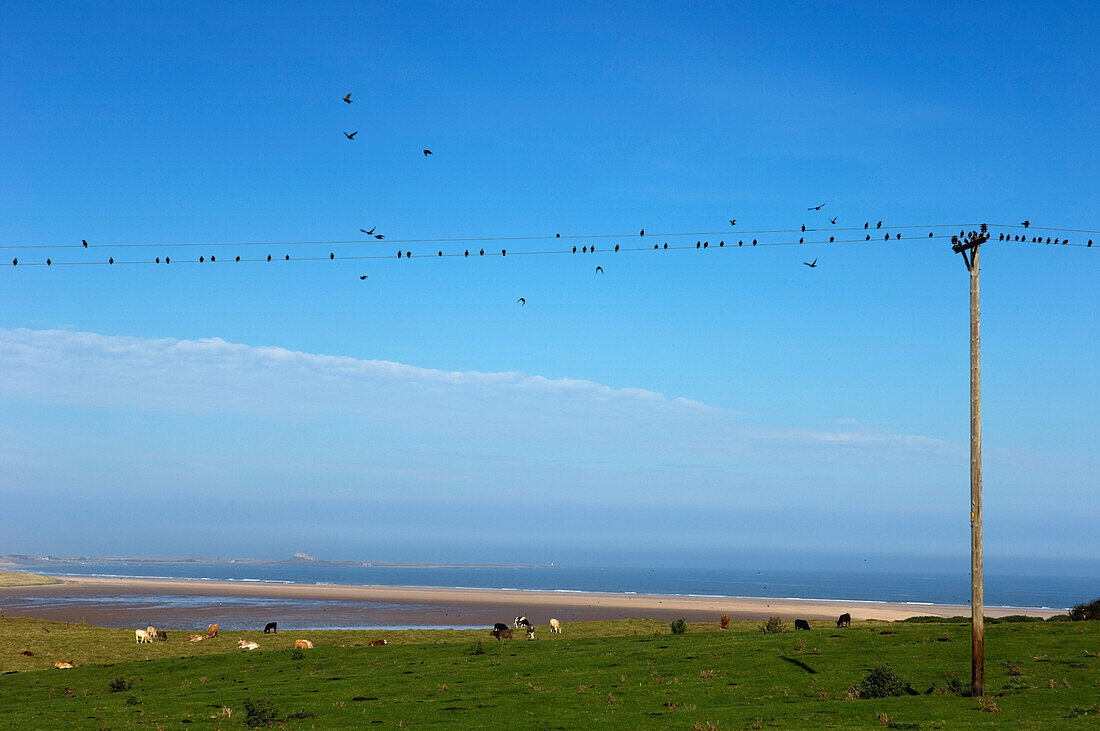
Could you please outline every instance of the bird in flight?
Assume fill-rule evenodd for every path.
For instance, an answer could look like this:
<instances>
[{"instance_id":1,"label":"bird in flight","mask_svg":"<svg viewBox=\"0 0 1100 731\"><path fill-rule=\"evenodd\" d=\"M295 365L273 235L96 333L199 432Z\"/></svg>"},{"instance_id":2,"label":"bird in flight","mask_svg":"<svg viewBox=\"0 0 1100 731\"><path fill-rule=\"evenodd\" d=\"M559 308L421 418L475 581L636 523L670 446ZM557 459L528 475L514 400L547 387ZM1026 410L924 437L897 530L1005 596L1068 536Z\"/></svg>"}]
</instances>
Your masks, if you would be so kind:
<instances>
[{"instance_id":1,"label":"bird in flight","mask_svg":"<svg viewBox=\"0 0 1100 731\"><path fill-rule=\"evenodd\" d=\"M82 240L82 243L84 248L88 248L88 243L86 240Z\"/></svg>"},{"instance_id":2,"label":"bird in flight","mask_svg":"<svg viewBox=\"0 0 1100 731\"><path fill-rule=\"evenodd\" d=\"M817 264L817 259L816 259L811 263L807 262L803 262L804 264L805 265L811 268L815 268Z\"/></svg>"},{"instance_id":3,"label":"bird in flight","mask_svg":"<svg viewBox=\"0 0 1100 731\"><path fill-rule=\"evenodd\" d=\"M352 103L351 94L352 93L349 93L343 97L343 101L344 101L349 104Z\"/></svg>"},{"instance_id":4,"label":"bird in flight","mask_svg":"<svg viewBox=\"0 0 1100 731\"><path fill-rule=\"evenodd\" d=\"M380 240L384 239L384 235L380 234L376 234L374 235L376 239Z\"/></svg>"},{"instance_id":5,"label":"bird in flight","mask_svg":"<svg viewBox=\"0 0 1100 731\"><path fill-rule=\"evenodd\" d=\"M354 139L355 135L359 133L356 131L351 133L344 132L345 136L350 140Z\"/></svg>"},{"instance_id":6,"label":"bird in flight","mask_svg":"<svg viewBox=\"0 0 1100 731\"><path fill-rule=\"evenodd\" d=\"M1030 225L1030 221L1028 220L1024 220L1026 221L1023 221L1021 225L1022 225L1026 228L1028 228Z\"/></svg>"},{"instance_id":7,"label":"bird in flight","mask_svg":"<svg viewBox=\"0 0 1100 731\"><path fill-rule=\"evenodd\" d=\"M521 303L521 306L525 306L526 301L525 298L522 297L517 300L518 303Z\"/></svg>"},{"instance_id":8,"label":"bird in flight","mask_svg":"<svg viewBox=\"0 0 1100 731\"><path fill-rule=\"evenodd\" d=\"M825 204L824 203L817 206L811 207L810 207L806 210L811 210L820 211L821 209Z\"/></svg>"},{"instance_id":9,"label":"bird in flight","mask_svg":"<svg viewBox=\"0 0 1100 731\"><path fill-rule=\"evenodd\" d=\"M830 219L830 223L835 225L838 217L832 217L834 218Z\"/></svg>"},{"instance_id":10,"label":"bird in flight","mask_svg":"<svg viewBox=\"0 0 1100 731\"><path fill-rule=\"evenodd\" d=\"M424 149L423 152L424 156L426 157L433 154L433 152L432 151L428 149Z\"/></svg>"},{"instance_id":11,"label":"bird in flight","mask_svg":"<svg viewBox=\"0 0 1100 731\"><path fill-rule=\"evenodd\" d=\"M735 226L736 224L736 219L731 219L730 222L731 226Z\"/></svg>"},{"instance_id":12,"label":"bird in flight","mask_svg":"<svg viewBox=\"0 0 1100 731\"><path fill-rule=\"evenodd\" d=\"M364 280L369 277L367 276L369 275L361 275L360 278L360 280Z\"/></svg>"},{"instance_id":13,"label":"bird in flight","mask_svg":"<svg viewBox=\"0 0 1100 731\"><path fill-rule=\"evenodd\" d=\"M603 273L604 271L602 268L602 266L597 266L595 270L595 271L599 273Z\"/></svg>"},{"instance_id":14,"label":"bird in flight","mask_svg":"<svg viewBox=\"0 0 1100 731\"><path fill-rule=\"evenodd\" d=\"M370 231L361 228L360 231L368 235L373 235L375 230L376 226L369 230Z\"/></svg>"}]
</instances>

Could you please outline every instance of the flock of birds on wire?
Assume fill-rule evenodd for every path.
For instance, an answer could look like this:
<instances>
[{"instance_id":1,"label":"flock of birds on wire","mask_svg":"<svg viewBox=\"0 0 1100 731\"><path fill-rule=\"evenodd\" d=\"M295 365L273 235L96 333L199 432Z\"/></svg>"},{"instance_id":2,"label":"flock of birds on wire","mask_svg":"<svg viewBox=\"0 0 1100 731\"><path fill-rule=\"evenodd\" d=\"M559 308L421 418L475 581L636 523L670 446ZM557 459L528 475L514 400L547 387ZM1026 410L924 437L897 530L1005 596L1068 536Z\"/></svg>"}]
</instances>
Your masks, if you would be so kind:
<instances>
[{"instance_id":1,"label":"flock of birds on wire","mask_svg":"<svg viewBox=\"0 0 1100 731\"><path fill-rule=\"evenodd\" d=\"M1069 239L1036 236L1016 235L1001 233L999 240L1028 243L1069 244ZM361 233L378 241L385 240L385 235L377 232L377 226L373 226L369 229L359 228ZM399 250L396 255L398 259L405 258L410 260L413 256L412 252ZM596 252L595 245L581 245L580 253ZM697 241L695 249L709 249L710 241ZM808 211L821 212L827 203L807 207ZM865 241L871 241L870 221L864 223L863 228L869 232L865 236ZM810 262L801 262L807 267L813 269L818 268L818 258ZM343 133L349 141L353 141L359 130ZM347 105L353 103L352 94L348 93L342 99ZM828 217L825 213L829 224L836 226L839 216ZM425 148L421 151L425 158L434 154L430 149ZM1030 220L1025 220L1019 225L1026 229L1030 227ZM602 266L595 266L595 274L603 274L604 270ZM882 230L883 222L879 220L875 226L875 231ZM732 217L729 221L731 227L736 227L737 219ZM522 297L516 301L522 306L526 306L526 299ZM891 241L891 234L887 232L883 237L884 241ZM88 240L82 239L82 245L86 250L89 246ZM165 264L171 264L171 258L166 255L163 259ZM208 259L203 255L198 258L198 263L203 263ZM18 266L19 260L18 257L12 259L12 266ZM902 233L894 233L894 239L902 240ZM613 252L620 252L620 244L614 244ZM483 248L476 252L480 256L484 256L487 252ZM210 262L217 262L216 256L212 254L208 257ZM48 257L45 261L46 266L52 266L52 259ZM472 254L467 248L462 255L467 258ZM328 259L333 260L337 257L334 252L330 252ZM808 230L804 223L800 229L804 235ZM645 228L639 230L639 237L645 237ZM836 236L830 236L827 242L832 243L836 241ZM573 245L571 253L578 254L578 247ZM507 249L501 249L500 256L507 256ZM805 244L805 236L799 238L798 244ZM757 246L759 242L754 238L751 242L751 246ZM107 263L113 265L116 261L110 256ZM270 262L274 259L268 253L265 261ZM725 247L725 240L718 242L718 247ZM738 240L737 246L745 246L744 240ZM156 264L161 264L161 256L154 259ZM286 254L283 261L290 261L290 255ZM437 256L444 256L443 250L438 250ZM241 258L238 254L233 261L240 262ZM360 275L360 280L366 280L368 275ZM1087 246L1093 246L1093 241L1089 238ZM669 244L665 241L663 248L668 250ZM653 249L657 250L660 245L654 244ZM933 233L929 232L928 237L932 239ZM561 234L556 234L554 238L560 238Z\"/></svg>"}]
</instances>

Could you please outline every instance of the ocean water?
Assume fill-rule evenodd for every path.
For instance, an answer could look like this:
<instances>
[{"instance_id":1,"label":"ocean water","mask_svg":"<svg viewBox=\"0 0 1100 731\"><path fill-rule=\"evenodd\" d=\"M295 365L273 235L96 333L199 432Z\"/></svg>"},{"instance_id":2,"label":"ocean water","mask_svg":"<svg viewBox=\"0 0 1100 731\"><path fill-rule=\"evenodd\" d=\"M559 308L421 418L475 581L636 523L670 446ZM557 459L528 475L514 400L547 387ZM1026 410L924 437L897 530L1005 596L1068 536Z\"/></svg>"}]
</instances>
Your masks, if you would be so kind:
<instances>
[{"instance_id":1,"label":"ocean water","mask_svg":"<svg viewBox=\"0 0 1100 731\"><path fill-rule=\"evenodd\" d=\"M53 575L160 578L315 584L404 586L576 592L600 592L677 595L823 599L967 605L971 594L968 574L867 571L706 569L700 568L574 567L406 567L372 566L250 565L230 563L108 563L51 561L48 566L37 565L28 570ZM1064 609L1100 596L1100 582L1095 576L1069 575L1006 575L987 572L984 578L986 606L1013 606Z\"/></svg>"}]
</instances>

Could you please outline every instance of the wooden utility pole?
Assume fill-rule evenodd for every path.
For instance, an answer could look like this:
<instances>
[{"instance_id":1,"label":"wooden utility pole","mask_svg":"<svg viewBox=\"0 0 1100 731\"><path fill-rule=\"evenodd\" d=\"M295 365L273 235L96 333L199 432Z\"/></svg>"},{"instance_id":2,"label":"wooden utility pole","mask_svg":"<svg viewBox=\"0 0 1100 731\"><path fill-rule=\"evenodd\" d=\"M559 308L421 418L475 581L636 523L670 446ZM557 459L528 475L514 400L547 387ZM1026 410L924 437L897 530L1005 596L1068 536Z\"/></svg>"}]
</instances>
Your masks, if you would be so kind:
<instances>
[{"instance_id":1,"label":"wooden utility pole","mask_svg":"<svg viewBox=\"0 0 1100 731\"><path fill-rule=\"evenodd\" d=\"M981 224L981 233L972 231L962 243L953 236L953 250L962 254L970 274L970 351L971 413L971 595L972 619L972 697L984 696L984 610L982 528L981 433L979 280L979 246L989 239L986 224Z\"/></svg>"}]
</instances>

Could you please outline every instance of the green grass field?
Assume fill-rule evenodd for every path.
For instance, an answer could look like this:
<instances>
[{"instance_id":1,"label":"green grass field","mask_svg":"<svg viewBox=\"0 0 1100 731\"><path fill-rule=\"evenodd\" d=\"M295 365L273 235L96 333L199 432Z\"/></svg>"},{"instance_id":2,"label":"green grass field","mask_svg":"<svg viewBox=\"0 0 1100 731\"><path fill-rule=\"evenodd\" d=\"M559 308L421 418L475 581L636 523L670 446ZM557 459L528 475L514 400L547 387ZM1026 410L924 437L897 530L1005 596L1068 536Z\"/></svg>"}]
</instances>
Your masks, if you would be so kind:
<instances>
[{"instance_id":1,"label":"green grass field","mask_svg":"<svg viewBox=\"0 0 1100 731\"><path fill-rule=\"evenodd\" d=\"M64 583L60 579L27 572L0 570L0 587L32 586L41 585L57 584Z\"/></svg>"},{"instance_id":2,"label":"green grass field","mask_svg":"<svg viewBox=\"0 0 1100 731\"><path fill-rule=\"evenodd\" d=\"M193 645L183 632L170 632L168 642L135 645L133 631L19 619L0 620L0 728L244 728L263 717L284 729L437 726L464 728L790 728L1100 728L1100 622L1033 622L988 624L986 638L986 699L971 698L957 693L960 682L969 680L969 624L954 622L867 622L839 631L829 623L814 623L813 631L763 635L754 623L736 623L724 632L715 625L690 624L686 635L672 635L667 624L641 620L568 624L560 637L540 628L538 641L495 641L485 630L339 631L233 632ZM874 666L888 663L919 694L873 700L852 698L852 690ZM258 641L262 650L243 654L235 648L238 637ZM316 649L294 652L296 638L310 638ZM75 670L52 669L60 660L76 662ZM369 640L385 637L388 646L365 647Z\"/></svg>"}]
</instances>

